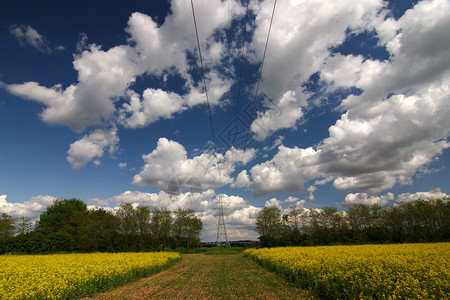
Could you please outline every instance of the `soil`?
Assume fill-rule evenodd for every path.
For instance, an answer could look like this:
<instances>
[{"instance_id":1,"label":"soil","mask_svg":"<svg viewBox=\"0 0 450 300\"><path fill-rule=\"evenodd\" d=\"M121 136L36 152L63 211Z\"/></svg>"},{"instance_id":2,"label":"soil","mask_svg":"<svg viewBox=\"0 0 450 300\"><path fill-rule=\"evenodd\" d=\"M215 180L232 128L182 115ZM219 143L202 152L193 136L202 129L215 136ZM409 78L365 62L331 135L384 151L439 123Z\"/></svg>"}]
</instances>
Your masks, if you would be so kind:
<instances>
[{"instance_id":1,"label":"soil","mask_svg":"<svg viewBox=\"0 0 450 300\"><path fill-rule=\"evenodd\" d=\"M242 254L222 255L187 254L182 256L182 260L164 271L139 281L86 299L216 299L316 299L307 291L299 289L277 274L267 271L252 260L244 258Z\"/></svg>"}]
</instances>

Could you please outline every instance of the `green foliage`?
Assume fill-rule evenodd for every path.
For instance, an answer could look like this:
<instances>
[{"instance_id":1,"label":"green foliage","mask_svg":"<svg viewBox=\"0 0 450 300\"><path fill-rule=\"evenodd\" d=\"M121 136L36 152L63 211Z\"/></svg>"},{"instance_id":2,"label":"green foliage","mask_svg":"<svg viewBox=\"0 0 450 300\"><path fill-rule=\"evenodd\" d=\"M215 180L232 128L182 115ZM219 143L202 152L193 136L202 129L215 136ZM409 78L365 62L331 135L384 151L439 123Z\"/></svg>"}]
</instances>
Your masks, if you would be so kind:
<instances>
[{"instance_id":1,"label":"green foliage","mask_svg":"<svg viewBox=\"0 0 450 300\"><path fill-rule=\"evenodd\" d=\"M152 240L151 248L165 248L169 246L171 242L171 236L173 217L171 211L167 210L156 209L152 211L150 223L150 231L152 236Z\"/></svg>"},{"instance_id":2,"label":"green foliage","mask_svg":"<svg viewBox=\"0 0 450 300\"><path fill-rule=\"evenodd\" d=\"M33 230L33 225L31 220L22 216L18 219L16 221L16 232L19 234L24 234Z\"/></svg>"},{"instance_id":3,"label":"green foliage","mask_svg":"<svg viewBox=\"0 0 450 300\"><path fill-rule=\"evenodd\" d=\"M223 255L238 254L243 253L243 251L247 248L241 247L226 247L228 248L222 247L197 247L193 248L175 248L174 251L175 251L182 254L196 254L217 255Z\"/></svg>"},{"instance_id":4,"label":"green foliage","mask_svg":"<svg viewBox=\"0 0 450 300\"><path fill-rule=\"evenodd\" d=\"M0 212L0 253L4 253L9 251L9 249L8 245L10 241L10 240L13 236L14 230L15 230L14 221L11 216L10 216L3 212Z\"/></svg>"},{"instance_id":5,"label":"green foliage","mask_svg":"<svg viewBox=\"0 0 450 300\"><path fill-rule=\"evenodd\" d=\"M57 199L43 212L37 225L34 230L30 232L27 219L21 218L18 223L18 234L14 237L14 220L2 212L0 223L0 254L9 251L28 254L43 253L92 252L112 252L147 251L178 247L198 247L200 243L200 234L203 228L201 220L196 217L193 210L180 208L174 211L156 209L152 211L147 207L134 207L128 203L123 204L115 214L102 209L88 210L85 203L77 199Z\"/></svg>"},{"instance_id":6,"label":"green foliage","mask_svg":"<svg viewBox=\"0 0 450 300\"><path fill-rule=\"evenodd\" d=\"M325 207L321 209L301 210L295 207L290 208L288 214L281 216L281 211L275 207L263 208L257 218L256 229L259 234L262 245L267 247L304 245L302 246L321 245L347 244L388 243L423 242L437 242L450 240L450 199L419 199L414 201L397 203L389 207L383 207L379 205L368 205L360 204L349 208L347 212L341 212L333 207Z\"/></svg>"},{"instance_id":7,"label":"green foliage","mask_svg":"<svg viewBox=\"0 0 450 300\"><path fill-rule=\"evenodd\" d=\"M175 216L173 224L172 231L175 242L176 247L187 247L185 248L198 247L200 244L200 234L203 228L203 225L200 219L197 218L194 213L194 210L190 209L179 208L174 212Z\"/></svg>"},{"instance_id":8,"label":"green foliage","mask_svg":"<svg viewBox=\"0 0 450 300\"><path fill-rule=\"evenodd\" d=\"M281 210L275 206L269 207L264 207L260 212L257 217L256 222L256 230L261 236L265 236L269 239L276 239L281 235L282 231L282 227Z\"/></svg>"},{"instance_id":9,"label":"green foliage","mask_svg":"<svg viewBox=\"0 0 450 300\"><path fill-rule=\"evenodd\" d=\"M81 224L79 223L83 218L87 212L87 208L86 204L82 201L77 199L57 199L40 215L39 224L38 222L37 230L44 233L51 233L63 230L64 231L72 231Z\"/></svg>"}]
</instances>

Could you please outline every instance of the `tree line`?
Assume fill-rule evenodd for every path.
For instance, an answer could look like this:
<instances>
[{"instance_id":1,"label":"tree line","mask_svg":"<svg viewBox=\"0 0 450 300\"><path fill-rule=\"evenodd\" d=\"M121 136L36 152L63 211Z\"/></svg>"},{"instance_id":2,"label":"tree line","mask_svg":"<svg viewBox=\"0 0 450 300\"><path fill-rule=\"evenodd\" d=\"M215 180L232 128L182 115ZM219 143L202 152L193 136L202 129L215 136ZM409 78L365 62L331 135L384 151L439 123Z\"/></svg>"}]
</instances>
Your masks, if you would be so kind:
<instances>
[{"instance_id":1,"label":"tree line","mask_svg":"<svg viewBox=\"0 0 450 300\"><path fill-rule=\"evenodd\" d=\"M41 253L70 252L110 252L151 251L166 248L174 248L183 247L188 248L200 246L200 235L203 228L202 221L196 217L192 209L180 208L172 211L167 209L155 209L151 210L147 207L135 207L128 203L123 204L115 213L101 209L89 210L83 201L76 199L57 199L42 213L34 226L30 220L25 218L14 219L2 211L0 217L0 253L13 252L30 254Z\"/></svg>"},{"instance_id":2,"label":"tree line","mask_svg":"<svg viewBox=\"0 0 450 300\"><path fill-rule=\"evenodd\" d=\"M265 207L260 211L256 221L256 230L260 235L261 246L281 246L351 244L386 243L435 242L450 241L450 200L446 199L419 199L414 201L397 203L391 206L384 207L379 205L367 205L361 204L351 207L346 211L339 211L334 207L325 207L321 209L301 209L295 206L288 208L287 213L282 214L281 209L275 206Z\"/></svg>"}]
</instances>

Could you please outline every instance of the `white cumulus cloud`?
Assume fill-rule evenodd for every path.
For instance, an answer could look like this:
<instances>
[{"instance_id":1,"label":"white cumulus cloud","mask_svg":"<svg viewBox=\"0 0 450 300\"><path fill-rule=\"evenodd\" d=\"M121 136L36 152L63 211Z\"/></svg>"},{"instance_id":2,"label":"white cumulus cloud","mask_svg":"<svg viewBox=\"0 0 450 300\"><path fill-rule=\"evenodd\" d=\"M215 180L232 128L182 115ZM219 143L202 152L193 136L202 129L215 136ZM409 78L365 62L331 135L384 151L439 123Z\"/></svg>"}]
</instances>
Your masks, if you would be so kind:
<instances>
[{"instance_id":1,"label":"white cumulus cloud","mask_svg":"<svg viewBox=\"0 0 450 300\"><path fill-rule=\"evenodd\" d=\"M443 199L450 196L442 192L440 188L436 188L436 189L426 192L407 193L403 193L397 196L396 202L408 202L413 201L419 199L428 199L430 198Z\"/></svg>"},{"instance_id":2,"label":"white cumulus cloud","mask_svg":"<svg viewBox=\"0 0 450 300\"><path fill-rule=\"evenodd\" d=\"M347 194L343 203L343 206L348 207L350 207L358 204L373 205L385 205L387 204L389 200L394 200L394 196L392 193L388 193L384 195L378 196L369 195L366 193L349 193L351 194Z\"/></svg>"},{"instance_id":3,"label":"white cumulus cloud","mask_svg":"<svg viewBox=\"0 0 450 300\"><path fill-rule=\"evenodd\" d=\"M442 49L449 49L450 33L447 29L450 25L450 10L445 0L421 1L397 20L385 18L386 12L374 13L383 7L384 3L363 1L350 9L360 17L353 20L344 19L356 32L370 29L378 34L380 46L385 46L390 56L389 60L381 61L360 56L339 54L329 55L328 49L318 53L305 67L311 66L310 75L317 72L329 92L341 88L357 87L362 92L358 95L351 95L342 100L340 108L344 113L329 130L329 136L313 148L279 147L278 153L271 159L255 166L251 169L252 178L250 186L256 196L284 191L293 192L303 191L305 182L319 177L334 178L333 187L343 191L358 191L364 193L375 194L398 185L411 184L417 174L426 173L428 165L450 147L448 140L450 133L450 121L447 116L450 111L450 52ZM307 1L300 4L305 8L319 4L314 1ZM338 45L342 36L337 33L330 43ZM315 19L315 12L307 19L318 23L327 21ZM323 7L318 13L323 14L330 11ZM334 7L339 15L341 2ZM290 63L291 77L296 70ZM258 135L263 137L271 131L267 130ZM335 31L342 25L336 24ZM290 41L288 33L286 40Z\"/></svg>"},{"instance_id":4,"label":"white cumulus cloud","mask_svg":"<svg viewBox=\"0 0 450 300\"><path fill-rule=\"evenodd\" d=\"M110 129L97 129L88 135L86 135L81 139L71 144L69 149L67 159L72 166L73 170L78 170L86 165L90 161L97 156L99 158L103 156L105 149L109 147L108 151L112 153L116 150L116 146L120 139L117 136L117 128L112 128ZM95 165L100 165L100 161L96 160Z\"/></svg>"},{"instance_id":5,"label":"white cumulus cloud","mask_svg":"<svg viewBox=\"0 0 450 300\"><path fill-rule=\"evenodd\" d=\"M176 184L180 189L189 187L191 185L198 185L194 188L205 190L234 182L230 175L234 172L236 165L240 163L245 164L254 157L256 152L253 148L245 150L246 151L233 148L227 151L224 155L220 153L215 154L211 151L204 152L199 155L192 158L187 158L187 152L182 144L164 138L159 138L156 149L143 157L145 164L140 173L134 176L133 184L140 186L149 185L157 186L159 189L167 191L172 184ZM175 192L176 190L170 189Z\"/></svg>"},{"instance_id":6,"label":"white cumulus cloud","mask_svg":"<svg viewBox=\"0 0 450 300\"><path fill-rule=\"evenodd\" d=\"M32 220L37 220L42 212L46 210L47 206L51 205L56 198L52 196L44 195L40 195L31 197L29 201L26 201L22 203L12 203L7 201L7 195L0 195L0 212L4 212L9 215L16 218L23 217L28 218Z\"/></svg>"}]
</instances>

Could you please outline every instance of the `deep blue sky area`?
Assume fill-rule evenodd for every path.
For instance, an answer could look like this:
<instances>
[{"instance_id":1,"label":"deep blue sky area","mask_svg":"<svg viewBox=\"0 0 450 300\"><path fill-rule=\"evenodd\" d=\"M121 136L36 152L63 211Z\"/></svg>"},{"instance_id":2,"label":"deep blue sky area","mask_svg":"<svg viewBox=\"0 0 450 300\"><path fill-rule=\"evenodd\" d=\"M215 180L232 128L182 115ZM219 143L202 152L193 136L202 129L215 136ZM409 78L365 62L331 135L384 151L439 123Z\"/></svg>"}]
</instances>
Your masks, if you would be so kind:
<instances>
[{"instance_id":1,"label":"deep blue sky area","mask_svg":"<svg viewBox=\"0 0 450 300\"><path fill-rule=\"evenodd\" d=\"M217 223L215 217L218 195L222 194L226 207L230 239L257 238L253 228L259 207L275 205L286 211L292 205L307 209L335 206L342 210L359 203L387 205L416 198L445 197L450 193L449 111L450 93L450 4L447 0L369 1L277 1L267 47L266 42L274 1L250 1L247 22L245 28L246 1L194 0L194 5L208 94L206 98L190 1L35 1L9 0L0 2L0 210L16 217L23 216L35 220L54 198L79 198L92 207L104 207L111 210L126 202L157 208L193 207L205 223L202 240L214 240ZM175 178L179 179L179 194L168 194L168 185ZM244 31L246 35L244 57L241 53ZM199 185L192 190L192 181Z\"/></svg>"}]
</instances>

